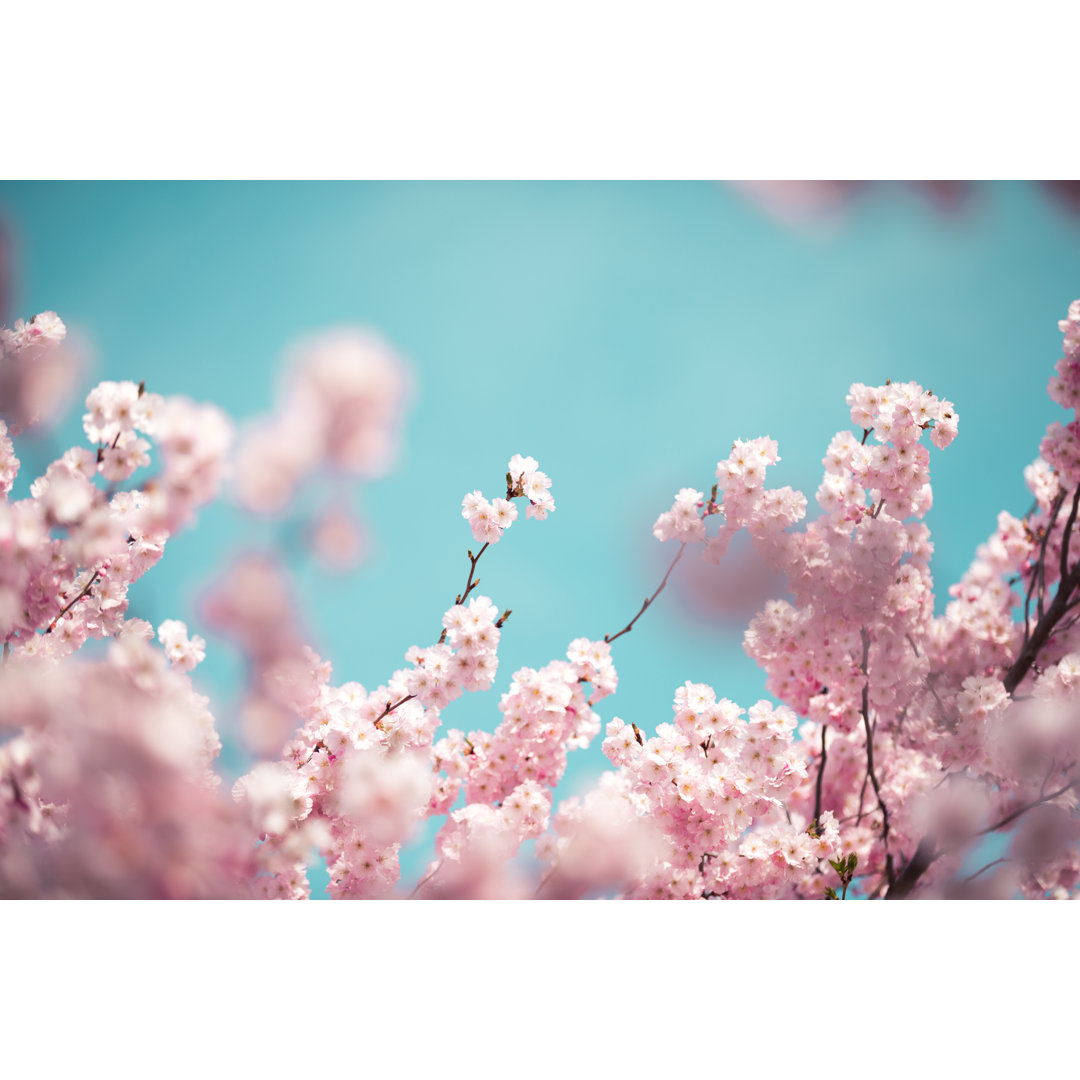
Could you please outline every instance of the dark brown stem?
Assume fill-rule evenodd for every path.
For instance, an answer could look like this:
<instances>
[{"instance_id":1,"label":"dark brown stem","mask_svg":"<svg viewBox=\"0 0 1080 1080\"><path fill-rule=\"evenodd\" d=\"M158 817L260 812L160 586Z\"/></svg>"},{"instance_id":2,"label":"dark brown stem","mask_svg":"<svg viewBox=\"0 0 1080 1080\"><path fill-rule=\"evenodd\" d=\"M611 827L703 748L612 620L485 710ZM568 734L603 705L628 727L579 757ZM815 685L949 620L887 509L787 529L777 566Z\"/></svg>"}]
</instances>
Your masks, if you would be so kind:
<instances>
[{"instance_id":1,"label":"dark brown stem","mask_svg":"<svg viewBox=\"0 0 1080 1080\"><path fill-rule=\"evenodd\" d=\"M679 550L671 563L660 584L652 595L644 601L639 611L623 629L612 635L608 634L604 635L604 641L608 643L613 642L623 635L631 631L634 625L649 607L665 587L672 572L685 551L687 545L684 541L680 546Z\"/></svg>"},{"instance_id":2,"label":"dark brown stem","mask_svg":"<svg viewBox=\"0 0 1080 1080\"><path fill-rule=\"evenodd\" d=\"M473 589L479 585L479 580L474 580L475 569L481 557L490 546L490 542L486 542L475 556L470 549L466 554L470 560L471 564L470 570L465 589L456 599L456 604L464 604Z\"/></svg>"},{"instance_id":3,"label":"dark brown stem","mask_svg":"<svg viewBox=\"0 0 1080 1080\"><path fill-rule=\"evenodd\" d=\"M1025 643L1018 657L1003 679L1004 688L1011 695L1023 680L1058 623L1069 610L1069 599L1080 580L1080 564L1060 582L1053 601Z\"/></svg>"},{"instance_id":4,"label":"dark brown stem","mask_svg":"<svg viewBox=\"0 0 1080 1080\"><path fill-rule=\"evenodd\" d=\"M921 877L938 857L956 850L965 843L1005 828L1029 810L1049 802L1066 793L1080 781L1074 780L1057 790L1019 807L991 826L966 835L948 847L938 849L934 838L927 836L923 838L910 862L886 894L885 899L904 899L909 895Z\"/></svg>"},{"instance_id":5,"label":"dark brown stem","mask_svg":"<svg viewBox=\"0 0 1080 1080\"><path fill-rule=\"evenodd\" d=\"M868 766L860 792L859 805L858 813L855 818L857 825L861 824L862 817L864 816L864 803L866 788L869 781L869 766Z\"/></svg>"},{"instance_id":6,"label":"dark brown stem","mask_svg":"<svg viewBox=\"0 0 1080 1080\"><path fill-rule=\"evenodd\" d=\"M1060 558L1060 577L1063 581L1068 574L1068 556L1072 530L1077 520L1078 508L1080 508L1080 485L1078 485L1073 498L1070 514L1065 526L1062 539Z\"/></svg>"},{"instance_id":7,"label":"dark brown stem","mask_svg":"<svg viewBox=\"0 0 1080 1080\"><path fill-rule=\"evenodd\" d=\"M886 853L886 875L891 888L894 881L894 873L891 853L888 850L889 824L888 811L881 794L879 784L875 773L873 755L873 733L869 720L868 681L868 659L870 643L870 635L864 627L861 632L863 643L862 673L866 678L862 692L862 713L866 734L868 774L874 790L882 816L882 838Z\"/></svg>"},{"instance_id":8,"label":"dark brown stem","mask_svg":"<svg viewBox=\"0 0 1080 1080\"><path fill-rule=\"evenodd\" d=\"M60 620L83 598L87 595L100 576L103 571L97 570L78 595L65 606L52 621L44 633L48 634L51 633Z\"/></svg>"},{"instance_id":9,"label":"dark brown stem","mask_svg":"<svg viewBox=\"0 0 1080 1080\"><path fill-rule=\"evenodd\" d=\"M813 822L816 829L820 818L822 798L823 779L826 762L826 743L827 725L823 725L822 729L821 748L821 755L816 783L816 789L815 804Z\"/></svg>"},{"instance_id":10,"label":"dark brown stem","mask_svg":"<svg viewBox=\"0 0 1080 1080\"><path fill-rule=\"evenodd\" d=\"M984 866L979 870L963 879L964 883L971 882L993 867L1011 861L1008 857L1001 857Z\"/></svg>"},{"instance_id":11,"label":"dark brown stem","mask_svg":"<svg viewBox=\"0 0 1080 1080\"><path fill-rule=\"evenodd\" d=\"M1029 810L1049 802L1066 793L1077 784L1078 780L1073 780L1053 793L1046 795L1011 812L998 822L966 837L965 842L1004 828Z\"/></svg>"},{"instance_id":12,"label":"dark brown stem","mask_svg":"<svg viewBox=\"0 0 1080 1080\"><path fill-rule=\"evenodd\" d=\"M926 836L920 843L912 858L885 895L885 900L904 899L909 895L919 880L940 854L936 849L936 841L930 836Z\"/></svg>"},{"instance_id":13,"label":"dark brown stem","mask_svg":"<svg viewBox=\"0 0 1080 1080\"><path fill-rule=\"evenodd\" d=\"M377 727L385 717L402 705L409 701L414 699L415 695L410 694L393 703L388 702L382 713L373 722Z\"/></svg>"},{"instance_id":14,"label":"dark brown stem","mask_svg":"<svg viewBox=\"0 0 1080 1080\"><path fill-rule=\"evenodd\" d=\"M1026 591L1024 616L1025 624L1025 638L1024 645L1026 648L1030 635L1030 603L1037 582L1040 582L1040 591L1038 613L1039 620L1043 617L1042 602L1042 571L1045 564L1045 557L1048 540L1064 500L1065 494L1064 489L1056 496L1052 506L1052 510L1050 520L1044 528L1040 549L1040 556L1037 564L1032 569L1032 574Z\"/></svg>"}]
</instances>

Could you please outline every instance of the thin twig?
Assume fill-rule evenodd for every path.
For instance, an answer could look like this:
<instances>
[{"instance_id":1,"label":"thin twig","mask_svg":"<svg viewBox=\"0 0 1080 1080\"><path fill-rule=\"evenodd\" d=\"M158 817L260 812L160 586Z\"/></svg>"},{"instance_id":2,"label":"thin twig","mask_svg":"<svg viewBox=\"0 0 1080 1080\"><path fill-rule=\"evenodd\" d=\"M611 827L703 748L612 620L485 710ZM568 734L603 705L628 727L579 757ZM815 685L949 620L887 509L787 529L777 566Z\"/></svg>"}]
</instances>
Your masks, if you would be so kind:
<instances>
[{"instance_id":1,"label":"thin twig","mask_svg":"<svg viewBox=\"0 0 1080 1080\"><path fill-rule=\"evenodd\" d=\"M869 719L869 699L868 661L870 642L869 633L864 627L861 632L863 643L862 673L866 679L863 686L862 697L862 713L866 734L868 775L875 791L882 814L882 837L886 855L886 873L890 887L894 884L894 873L891 853L888 849L889 826L888 811L883 799L875 772L873 758L873 733Z\"/></svg>"},{"instance_id":2,"label":"thin twig","mask_svg":"<svg viewBox=\"0 0 1080 1080\"><path fill-rule=\"evenodd\" d=\"M470 570L464 591L456 597L455 603L459 605L464 604L470 594L479 584L479 579L474 579L476 567L481 557L490 546L490 542L486 542L474 556L471 550L467 551L467 556L470 561ZM393 703L388 701L382 713L373 721L377 727L383 719L403 704L415 698L414 694L410 694ZM501 626L511 612L507 611L496 625ZM440 645L445 641L445 629L440 637Z\"/></svg>"},{"instance_id":3,"label":"thin twig","mask_svg":"<svg viewBox=\"0 0 1080 1080\"><path fill-rule=\"evenodd\" d=\"M464 604L473 589L479 585L479 580L474 580L475 569L481 557L490 546L490 542L486 542L475 556L470 549L467 553L467 557L470 559L471 565L465 589L462 593L457 596L455 602L457 604Z\"/></svg>"},{"instance_id":4,"label":"thin twig","mask_svg":"<svg viewBox=\"0 0 1080 1080\"><path fill-rule=\"evenodd\" d=\"M1069 517L1064 530L1062 541L1060 557L1060 577L1063 581L1068 576L1068 555L1072 531L1077 519L1078 509L1080 509L1080 484L1075 490Z\"/></svg>"},{"instance_id":5,"label":"thin twig","mask_svg":"<svg viewBox=\"0 0 1080 1080\"><path fill-rule=\"evenodd\" d=\"M623 629L612 635L606 634L603 640L610 644L626 633L630 632L637 621L650 606L664 588L675 566L681 558L688 544L683 542L659 585L650 598L645 599L639 611Z\"/></svg>"},{"instance_id":6,"label":"thin twig","mask_svg":"<svg viewBox=\"0 0 1080 1080\"><path fill-rule=\"evenodd\" d=\"M1013 861L1007 857L1001 857L986 865L974 873L963 879L963 883L971 882L995 866Z\"/></svg>"},{"instance_id":7,"label":"thin twig","mask_svg":"<svg viewBox=\"0 0 1080 1080\"><path fill-rule=\"evenodd\" d=\"M52 621L45 632L47 634L51 633L60 620L83 598L87 595L102 573L102 569L98 569L77 596L66 605Z\"/></svg>"},{"instance_id":8,"label":"thin twig","mask_svg":"<svg viewBox=\"0 0 1080 1080\"><path fill-rule=\"evenodd\" d=\"M415 695L410 694L392 704L388 701L384 710L373 722L376 727L385 717L402 705L407 702L414 699Z\"/></svg>"},{"instance_id":9,"label":"thin twig","mask_svg":"<svg viewBox=\"0 0 1080 1080\"><path fill-rule=\"evenodd\" d=\"M441 867L443 865L442 860L439 860L428 874L419 881L409 895L408 899L413 899L424 884L431 880Z\"/></svg>"},{"instance_id":10,"label":"thin twig","mask_svg":"<svg viewBox=\"0 0 1080 1080\"><path fill-rule=\"evenodd\" d=\"M1000 830L1011 823L1029 810L1049 802L1066 793L1080 781L1075 779L1051 794L1044 796L1013 811L998 822L966 837L964 842Z\"/></svg>"}]
</instances>

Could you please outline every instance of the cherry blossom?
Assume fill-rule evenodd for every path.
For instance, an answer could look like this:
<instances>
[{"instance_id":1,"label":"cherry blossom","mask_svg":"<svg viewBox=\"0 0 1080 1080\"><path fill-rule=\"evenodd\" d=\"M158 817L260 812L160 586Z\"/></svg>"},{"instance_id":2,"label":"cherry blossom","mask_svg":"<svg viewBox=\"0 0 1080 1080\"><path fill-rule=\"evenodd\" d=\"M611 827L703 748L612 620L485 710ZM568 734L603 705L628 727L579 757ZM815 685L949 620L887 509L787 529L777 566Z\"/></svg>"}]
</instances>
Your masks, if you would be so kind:
<instances>
[{"instance_id":1,"label":"cherry blossom","mask_svg":"<svg viewBox=\"0 0 1080 1080\"><path fill-rule=\"evenodd\" d=\"M827 440L816 497L767 483L781 444L769 436L735 440L705 488L682 487L652 528L658 542L677 542L663 579L623 628L598 638L571 634L565 654L500 673L499 651L513 611L478 591L477 566L520 516L543 520L555 509L551 481L535 459L515 453L493 497L476 487L461 502L473 541L466 580L436 626L420 627L400 666L369 687L335 673L310 647L288 570L265 554L238 556L204 593L197 620L237 645L248 663L247 695L224 721L243 734L254 764L226 793L220 789L218 724L191 676L208 651L200 626L168 617L157 628L129 614L129 590L220 492L232 466L232 422L215 406L157 394L136 380L102 382L87 395L83 425L90 446L71 447L31 480L27 498L11 499L26 412L5 411L0 437L0 896L307 899L313 860L326 862L331 897L692 899L1007 896L1068 898L1080 891L1080 776L1080 419L1080 300L1060 323L1064 353L1048 386L1051 399L1074 416L1049 423L1037 460L1022 471L1035 503L1023 518L1003 510L937 616L926 515L932 504L931 462L959 436L957 407L912 381L850 387L845 409L852 426ZM636 628L685 558L723 560L736 536L787 586L751 617L742 644L764 673L764 697L740 705L716 686L688 681L672 688L671 714L627 722L609 708L618 688L617 641ZM358 477L378 474L391 460L405 381L386 346L350 333L315 340L298 359L271 438L246 435L239 454L239 486L252 509L275 509L321 463ZM0 336L13 387L65 334L60 318L46 312ZM598 741L610 766L585 793L562 797L569 755ZM432 819L436 856L418 880L402 882L401 853ZM1005 853L976 868L988 837L1002 838ZM486 726L478 700L463 697L496 692Z\"/></svg>"}]
</instances>

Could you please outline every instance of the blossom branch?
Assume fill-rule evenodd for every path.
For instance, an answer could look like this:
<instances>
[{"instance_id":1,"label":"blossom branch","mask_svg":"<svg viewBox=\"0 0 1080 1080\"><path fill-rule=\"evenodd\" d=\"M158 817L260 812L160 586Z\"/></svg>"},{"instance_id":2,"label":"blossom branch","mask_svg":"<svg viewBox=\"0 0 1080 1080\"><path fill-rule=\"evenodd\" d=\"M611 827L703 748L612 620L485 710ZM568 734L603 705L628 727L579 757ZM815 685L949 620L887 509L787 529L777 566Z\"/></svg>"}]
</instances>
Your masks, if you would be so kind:
<instances>
[{"instance_id":1,"label":"blossom branch","mask_svg":"<svg viewBox=\"0 0 1080 1080\"><path fill-rule=\"evenodd\" d=\"M89 594L90 591L102 573L102 569L98 569L94 573L91 578L83 588L56 616L45 631L46 634L51 633L60 620L82 599Z\"/></svg>"},{"instance_id":2,"label":"blossom branch","mask_svg":"<svg viewBox=\"0 0 1080 1080\"><path fill-rule=\"evenodd\" d=\"M1046 804L1066 793L1080 783L1080 779L1075 779L1057 790L1019 807L994 824L966 835L949 845L938 849L936 842L931 836L924 837L911 860L886 894L885 899L903 899L907 897L922 876L939 857L957 850L964 844L980 837L1001 830L1035 807Z\"/></svg>"},{"instance_id":3,"label":"blossom branch","mask_svg":"<svg viewBox=\"0 0 1080 1080\"><path fill-rule=\"evenodd\" d=\"M1024 644L1026 647L1030 634L1030 625L1029 616L1031 600L1037 580L1039 584L1038 619L1043 619L1043 573L1047 544L1065 497L1065 493L1063 489L1055 498L1049 523L1045 526L1041 540L1040 556L1037 566L1032 568L1032 575L1027 588L1025 600L1025 640Z\"/></svg>"},{"instance_id":4,"label":"blossom branch","mask_svg":"<svg viewBox=\"0 0 1080 1080\"><path fill-rule=\"evenodd\" d=\"M964 842L999 830L1007 826L1028 811L1038 806L1048 803L1066 793L1080 782L1074 779L1056 791L1024 805L1008 814L997 823L965 837Z\"/></svg>"},{"instance_id":5,"label":"blossom branch","mask_svg":"<svg viewBox=\"0 0 1080 1080\"><path fill-rule=\"evenodd\" d=\"M1015 661L1003 679L1004 688L1011 695L1027 674L1058 623L1069 610L1069 600L1080 581L1080 563L1061 582L1050 606L1040 620Z\"/></svg>"},{"instance_id":6,"label":"blossom branch","mask_svg":"<svg viewBox=\"0 0 1080 1080\"><path fill-rule=\"evenodd\" d=\"M1042 538L1038 569L1034 570L1025 607L1025 640L1020 653L1003 678L1004 689L1011 696L1030 670L1061 620L1074 606L1073 595L1080 582L1080 562L1070 570L1068 565L1070 541L1080 510L1080 484L1074 492L1069 516L1063 528L1060 564L1061 578L1049 608L1042 612L1042 589L1039 596L1040 614L1036 627L1031 632L1028 617L1032 583L1044 574L1048 537L1064 500L1064 491L1055 500L1052 517ZM911 860L885 897L899 899L908 896L921 877L945 850L937 850L937 840L929 835L923 838ZM997 824L969 837L965 841L1003 828L1028 810L1061 795L1075 785L1074 781L1057 792L1021 807Z\"/></svg>"}]
</instances>

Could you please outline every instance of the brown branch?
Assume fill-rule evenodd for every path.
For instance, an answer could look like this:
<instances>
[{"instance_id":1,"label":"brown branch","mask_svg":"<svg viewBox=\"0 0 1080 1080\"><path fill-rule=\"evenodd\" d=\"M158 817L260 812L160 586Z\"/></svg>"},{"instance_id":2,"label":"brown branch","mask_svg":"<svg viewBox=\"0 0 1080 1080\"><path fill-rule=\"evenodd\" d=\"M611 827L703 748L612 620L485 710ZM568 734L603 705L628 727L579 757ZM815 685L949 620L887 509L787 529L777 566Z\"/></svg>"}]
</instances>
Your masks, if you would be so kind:
<instances>
[{"instance_id":1,"label":"brown branch","mask_svg":"<svg viewBox=\"0 0 1080 1080\"><path fill-rule=\"evenodd\" d=\"M994 824L966 835L947 847L938 849L935 840L929 835L923 838L911 860L886 894L885 899L903 899L908 896L924 873L938 857L955 851L969 841L1002 829L1031 809L1049 802L1067 792L1078 784L1080 780L1075 779L1056 791L1019 807Z\"/></svg>"},{"instance_id":2,"label":"brown branch","mask_svg":"<svg viewBox=\"0 0 1080 1080\"><path fill-rule=\"evenodd\" d=\"M1026 591L1024 616L1025 626L1025 634L1024 647L1027 646L1030 636L1030 604L1036 582L1040 580L1040 576L1045 563L1046 550L1049 537L1057 518L1066 493L1063 489L1055 498L1050 519L1044 530L1041 542L1039 561L1032 569L1032 575ZM1040 596L1038 610L1038 619L1043 618L1042 588L1040 584Z\"/></svg>"},{"instance_id":3,"label":"brown branch","mask_svg":"<svg viewBox=\"0 0 1080 1080\"><path fill-rule=\"evenodd\" d=\"M1049 802L1058 797L1068 792L1071 788L1075 787L1080 780L1075 779L1051 794L1044 796L1013 811L997 823L967 836L963 842L1000 830L1011 823L1029 810Z\"/></svg>"},{"instance_id":4,"label":"brown branch","mask_svg":"<svg viewBox=\"0 0 1080 1080\"><path fill-rule=\"evenodd\" d=\"M885 894L885 900L904 899L909 895L919 880L941 853L936 850L936 841L929 835L922 839L910 861Z\"/></svg>"},{"instance_id":5,"label":"brown branch","mask_svg":"<svg viewBox=\"0 0 1080 1080\"><path fill-rule=\"evenodd\" d=\"M409 701L414 699L415 695L410 694L391 704L389 700L384 710L373 722L376 727L385 717L402 705Z\"/></svg>"},{"instance_id":6,"label":"brown branch","mask_svg":"<svg viewBox=\"0 0 1080 1080\"><path fill-rule=\"evenodd\" d=\"M1077 519L1078 508L1080 508L1080 484L1075 490L1069 517L1066 523L1063 533L1060 556L1060 577L1063 581L1068 573L1068 555L1072 531Z\"/></svg>"},{"instance_id":7,"label":"brown branch","mask_svg":"<svg viewBox=\"0 0 1080 1080\"><path fill-rule=\"evenodd\" d=\"M1080 564L1060 582L1053 601L1025 643L1019 655L1003 679L1004 688L1011 695L1025 677L1059 621L1063 618L1069 609L1069 599L1080 580Z\"/></svg>"},{"instance_id":8,"label":"brown branch","mask_svg":"<svg viewBox=\"0 0 1080 1080\"><path fill-rule=\"evenodd\" d=\"M1068 539L1075 524L1080 504L1080 486L1077 487L1062 543L1066 573L1060 582L1052 602L1029 637L1025 634L1025 642L1019 655L1004 677L1003 684L1007 693L1011 696L1027 674L1058 623L1071 608L1070 599L1080 580L1080 563L1070 572L1067 568ZM923 838L911 860L886 894L886 899L902 899L909 895L921 877L944 851L937 849L937 840L930 834ZM998 823L967 839L1000 829L1030 809L1060 795L1075 785L1075 780L1059 791L1020 808ZM1040 561L1045 562L1045 544Z\"/></svg>"},{"instance_id":9,"label":"brown branch","mask_svg":"<svg viewBox=\"0 0 1080 1080\"><path fill-rule=\"evenodd\" d=\"M821 756L816 783L816 792L813 822L815 829L820 818L822 798L823 778L826 762L826 741L827 725L822 725Z\"/></svg>"},{"instance_id":10,"label":"brown branch","mask_svg":"<svg viewBox=\"0 0 1080 1080\"><path fill-rule=\"evenodd\" d=\"M479 585L479 580L474 580L475 569L481 557L490 546L490 542L486 542L476 555L474 556L471 550L467 551L467 556L470 560L471 564L470 570L465 589L463 592L456 597L455 603L460 605L465 603L473 589Z\"/></svg>"},{"instance_id":11,"label":"brown branch","mask_svg":"<svg viewBox=\"0 0 1080 1080\"><path fill-rule=\"evenodd\" d=\"M60 620L83 598L87 595L102 573L102 570L98 569L94 574L78 595L65 606L52 621L45 631L45 635L51 633Z\"/></svg>"},{"instance_id":12,"label":"brown branch","mask_svg":"<svg viewBox=\"0 0 1080 1080\"><path fill-rule=\"evenodd\" d=\"M645 599L639 611L623 629L613 635L606 634L603 640L610 644L626 633L630 632L637 621L655 600L666 585L675 566L681 558L687 546L687 542L683 542L659 585L651 597Z\"/></svg>"},{"instance_id":13,"label":"brown branch","mask_svg":"<svg viewBox=\"0 0 1080 1080\"><path fill-rule=\"evenodd\" d=\"M979 870L975 872L962 880L965 884L974 880L995 866L1013 861L1006 857L1001 857L984 866Z\"/></svg>"},{"instance_id":14,"label":"brown branch","mask_svg":"<svg viewBox=\"0 0 1080 1080\"><path fill-rule=\"evenodd\" d=\"M862 714L866 733L867 761L868 774L878 800L878 804L882 814L882 837L886 855L886 875L891 888L894 881L894 872L891 854L888 850L889 824L888 811L883 799L874 769L873 752L873 732L870 725L868 693L869 689L868 668L868 661L870 642L870 634L864 627L861 631L863 643L862 673L866 678L862 692Z\"/></svg>"},{"instance_id":15,"label":"brown branch","mask_svg":"<svg viewBox=\"0 0 1080 1080\"><path fill-rule=\"evenodd\" d=\"M467 600L470 594L479 584L479 579L474 579L476 567L481 557L490 546L490 542L486 542L475 555L471 550L466 551L470 562L470 570L464 591L456 597L455 603L461 605ZM414 699L416 695L410 694L393 703L388 701L383 711L373 722L377 728L382 720L399 707L409 701ZM510 614L509 608L502 616L496 625L501 627ZM440 644L445 643L445 629L439 639Z\"/></svg>"}]
</instances>

